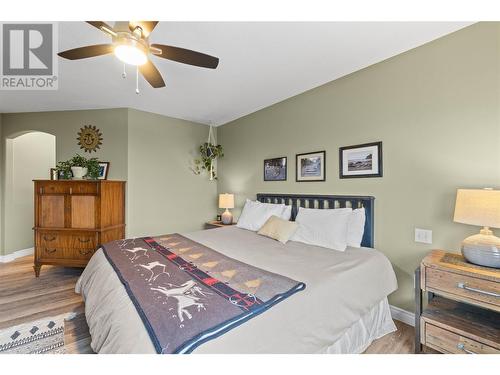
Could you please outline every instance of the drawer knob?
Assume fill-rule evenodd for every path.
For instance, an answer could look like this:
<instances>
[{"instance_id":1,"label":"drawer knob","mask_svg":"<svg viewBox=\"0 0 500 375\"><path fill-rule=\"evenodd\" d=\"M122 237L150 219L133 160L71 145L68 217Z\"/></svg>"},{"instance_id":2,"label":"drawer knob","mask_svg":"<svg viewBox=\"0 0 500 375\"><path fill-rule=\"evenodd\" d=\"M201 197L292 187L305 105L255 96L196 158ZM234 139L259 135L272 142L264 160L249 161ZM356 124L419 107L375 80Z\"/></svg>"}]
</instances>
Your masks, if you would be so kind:
<instances>
[{"instance_id":1,"label":"drawer knob","mask_svg":"<svg viewBox=\"0 0 500 375\"><path fill-rule=\"evenodd\" d=\"M465 283L461 282L460 281L457 285L457 287L465 290L482 294L494 297L500 297L500 294L494 292L488 291L486 291L479 289L467 286Z\"/></svg>"},{"instance_id":2,"label":"drawer knob","mask_svg":"<svg viewBox=\"0 0 500 375\"><path fill-rule=\"evenodd\" d=\"M90 238L85 239L79 238L78 237L79 242L83 243L87 243L90 242Z\"/></svg>"},{"instance_id":3,"label":"drawer knob","mask_svg":"<svg viewBox=\"0 0 500 375\"><path fill-rule=\"evenodd\" d=\"M475 353L466 349L465 350L465 345L462 343L458 343L457 345L457 349L461 350L468 354L475 354Z\"/></svg>"},{"instance_id":4,"label":"drawer knob","mask_svg":"<svg viewBox=\"0 0 500 375\"><path fill-rule=\"evenodd\" d=\"M47 236L43 236L43 239L48 242L53 241L56 239L56 236L49 237Z\"/></svg>"},{"instance_id":5,"label":"drawer knob","mask_svg":"<svg viewBox=\"0 0 500 375\"><path fill-rule=\"evenodd\" d=\"M51 253L57 252L56 251L57 249L56 248L52 249L50 249L46 248L45 251L45 252L50 254Z\"/></svg>"}]
</instances>

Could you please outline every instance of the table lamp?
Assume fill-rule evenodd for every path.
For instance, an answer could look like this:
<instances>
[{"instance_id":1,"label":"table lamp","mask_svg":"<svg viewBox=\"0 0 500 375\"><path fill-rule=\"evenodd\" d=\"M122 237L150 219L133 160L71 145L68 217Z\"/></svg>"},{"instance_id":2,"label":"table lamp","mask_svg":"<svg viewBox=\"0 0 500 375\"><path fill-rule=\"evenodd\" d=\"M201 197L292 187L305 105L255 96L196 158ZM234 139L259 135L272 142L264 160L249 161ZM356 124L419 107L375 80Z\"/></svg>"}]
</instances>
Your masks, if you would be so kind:
<instances>
[{"instance_id":1,"label":"table lamp","mask_svg":"<svg viewBox=\"0 0 500 375\"><path fill-rule=\"evenodd\" d=\"M228 224L232 224L233 219L233 215L231 213L228 209L230 209L234 208L234 195L225 193L226 194L219 194L219 208L224 208L225 210L221 217L222 217L222 223L228 225Z\"/></svg>"},{"instance_id":2,"label":"table lamp","mask_svg":"<svg viewBox=\"0 0 500 375\"><path fill-rule=\"evenodd\" d=\"M473 235L463 240L461 247L462 254L469 262L480 265L489 267L500 268L500 238L496 237L489 227L500 228L500 190L486 189L457 189L456 202L454 216L454 221L457 222L471 225L482 226L479 234Z\"/></svg>"}]
</instances>

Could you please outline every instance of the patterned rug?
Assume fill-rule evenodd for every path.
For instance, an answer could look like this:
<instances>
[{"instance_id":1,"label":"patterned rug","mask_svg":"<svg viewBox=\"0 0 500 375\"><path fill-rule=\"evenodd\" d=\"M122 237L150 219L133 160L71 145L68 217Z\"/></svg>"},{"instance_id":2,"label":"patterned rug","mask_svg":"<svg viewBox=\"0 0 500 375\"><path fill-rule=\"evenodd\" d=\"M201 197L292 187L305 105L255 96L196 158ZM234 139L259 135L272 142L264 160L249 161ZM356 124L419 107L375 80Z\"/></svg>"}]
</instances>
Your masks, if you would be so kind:
<instances>
[{"instance_id":1,"label":"patterned rug","mask_svg":"<svg viewBox=\"0 0 500 375\"><path fill-rule=\"evenodd\" d=\"M55 317L49 317L39 320L7 328L0 331L0 354L61 354L65 353L64 342L64 321L68 314Z\"/></svg>"}]
</instances>

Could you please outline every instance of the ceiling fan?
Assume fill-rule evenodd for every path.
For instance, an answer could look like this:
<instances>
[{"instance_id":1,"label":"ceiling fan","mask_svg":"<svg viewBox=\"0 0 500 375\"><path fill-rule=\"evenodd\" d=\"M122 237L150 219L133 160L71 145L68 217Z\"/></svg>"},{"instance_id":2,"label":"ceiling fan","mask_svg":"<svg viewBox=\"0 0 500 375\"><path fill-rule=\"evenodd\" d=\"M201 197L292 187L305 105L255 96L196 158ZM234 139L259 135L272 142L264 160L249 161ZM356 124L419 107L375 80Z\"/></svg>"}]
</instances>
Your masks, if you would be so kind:
<instances>
[{"instance_id":1,"label":"ceiling fan","mask_svg":"<svg viewBox=\"0 0 500 375\"><path fill-rule=\"evenodd\" d=\"M126 64L137 66L137 77L139 71L149 84L154 88L160 88L166 86L162 76L149 57L154 56L162 58L200 67L215 69L218 65L220 59L206 54L182 48L160 44L149 44L149 37L159 21L140 21L128 22L119 21L112 27L101 21L88 21L86 22L112 37L112 43L86 46L73 49L58 53L59 56L71 60L75 60L99 56L114 53L116 57Z\"/></svg>"}]
</instances>

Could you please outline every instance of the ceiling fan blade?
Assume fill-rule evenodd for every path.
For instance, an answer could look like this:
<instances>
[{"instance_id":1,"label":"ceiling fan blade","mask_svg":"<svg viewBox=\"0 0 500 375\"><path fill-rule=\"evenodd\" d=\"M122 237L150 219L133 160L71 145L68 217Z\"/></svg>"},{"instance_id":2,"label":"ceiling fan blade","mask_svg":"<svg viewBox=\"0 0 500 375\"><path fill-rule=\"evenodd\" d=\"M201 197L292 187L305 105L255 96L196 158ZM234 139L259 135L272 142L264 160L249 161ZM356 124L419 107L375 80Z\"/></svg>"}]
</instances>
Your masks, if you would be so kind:
<instances>
[{"instance_id":1,"label":"ceiling fan blade","mask_svg":"<svg viewBox=\"0 0 500 375\"><path fill-rule=\"evenodd\" d=\"M148 61L148 62L143 65L139 65L139 70L146 80L150 83L153 88L158 88L165 87L165 83L160 73L153 63L149 60Z\"/></svg>"},{"instance_id":2,"label":"ceiling fan blade","mask_svg":"<svg viewBox=\"0 0 500 375\"><path fill-rule=\"evenodd\" d=\"M98 45L94 45L76 48L58 53L59 56L70 60L75 60L93 57L109 54L114 52L114 46L111 44L100 44Z\"/></svg>"},{"instance_id":3,"label":"ceiling fan blade","mask_svg":"<svg viewBox=\"0 0 500 375\"><path fill-rule=\"evenodd\" d=\"M113 28L106 23L102 21L85 21L89 24L93 26L102 31L102 27L103 27L109 30L113 30Z\"/></svg>"},{"instance_id":4,"label":"ceiling fan blade","mask_svg":"<svg viewBox=\"0 0 500 375\"><path fill-rule=\"evenodd\" d=\"M140 27L143 31L143 36L147 38L149 35L151 33L158 23L158 21L130 21L129 24L129 29L133 32L136 27Z\"/></svg>"},{"instance_id":5,"label":"ceiling fan blade","mask_svg":"<svg viewBox=\"0 0 500 375\"><path fill-rule=\"evenodd\" d=\"M186 64L202 67L214 69L218 66L219 60L218 58L209 55L194 51L182 48L177 47L158 44L153 44L150 46L161 50L163 52L161 54L157 54L152 51L156 56L167 59L179 62Z\"/></svg>"}]
</instances>

